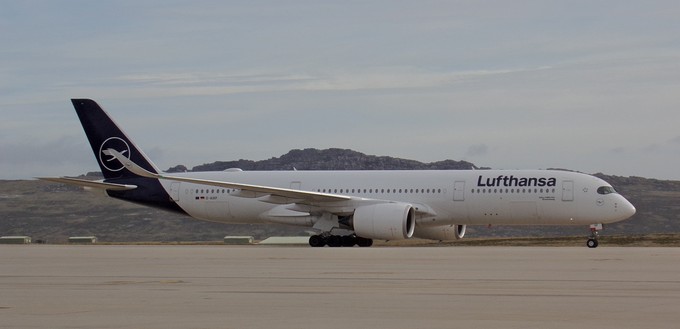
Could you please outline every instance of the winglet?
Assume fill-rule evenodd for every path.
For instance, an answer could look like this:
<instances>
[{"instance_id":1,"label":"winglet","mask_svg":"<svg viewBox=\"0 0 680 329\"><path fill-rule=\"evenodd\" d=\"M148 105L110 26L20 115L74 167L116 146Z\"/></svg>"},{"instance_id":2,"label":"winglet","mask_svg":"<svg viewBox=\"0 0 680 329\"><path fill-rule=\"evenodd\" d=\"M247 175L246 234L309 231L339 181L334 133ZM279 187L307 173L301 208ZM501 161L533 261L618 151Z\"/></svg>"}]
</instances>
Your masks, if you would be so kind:
<instances>
[{"instance_id":1,"label":"winglet","mask_svg":"<svg viewBox=\"0 0 680 329\"><path fill-rule=\"evenodd\" d=\"M106 150L106 152L117 159L126 169L135 174L144 177L157 179L162 177L157 174L152 173L138 165L128 158L123 155L123 154L111 148Z\"/></svg>"}]
</instances>

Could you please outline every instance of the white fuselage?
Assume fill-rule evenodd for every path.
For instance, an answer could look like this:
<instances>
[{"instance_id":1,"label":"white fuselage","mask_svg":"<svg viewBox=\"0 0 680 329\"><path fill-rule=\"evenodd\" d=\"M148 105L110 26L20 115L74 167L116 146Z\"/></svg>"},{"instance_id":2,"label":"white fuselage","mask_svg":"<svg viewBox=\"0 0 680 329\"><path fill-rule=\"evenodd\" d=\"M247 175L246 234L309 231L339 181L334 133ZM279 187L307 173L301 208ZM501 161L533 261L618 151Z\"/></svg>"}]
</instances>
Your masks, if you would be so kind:
<instances>
[{"instance_id":1,"label":"white fuselage","mask_svg":"<svg viewBox=\"0 0 680 329\"><path fill-rule=\"evenodd\" d=\"M90 99L71 99L73 105L84 129L104 177L103 181L91 181L72 177L42 178L49 181L107 190L109 196L136 203L187 214L198 219L229 223L277 223L310 227L316 234L309 237L310 246L371 246L374 239L395 240L413 237L442 241L464 237L466 225L586 225L610 223L626 219L635 213L635 208L606 182L593 176L565 171L545 170L476 170L404 171L255 171L228 170L223 172L197 172L174 174L162 173L96 102ZM592 225L593 234L588 241L588 247L597 247L596 232L601 225Z\"/></svg>"},{"instance_id":2,"label":"white fuselage","mask_svg":"<svg viewBox=\"0 0 680 329\"><path fill-rule=\"evenodd\" d=\"M439 171L236 171L173 174L174 176L267 186L379 200L386 200L413 204L426 214L417 217L417 226L464 225L585 225L597 223L611 223L625 219L633 215L636 209L623 197L617 193L602 193L602 187L608 187L613 192L610 184L594 176L566 171L542 170L443 170ZM193 217L206 220L229 223L250 223L277 222L296 225L309 225L314 223L313 215L306 219L288 213L283 216L272 215L280 210L288 212L291 207L314 214L313 209L301 210L296 205L283 209L281 203L271 203L264 197L253 194L245 194L237 190L191 183L161 180L164 187L181 208ZM352 208L351 203L341 205L347 208ZM354 209L346 209L349 214Z\"/></svg>"}]
</instances>

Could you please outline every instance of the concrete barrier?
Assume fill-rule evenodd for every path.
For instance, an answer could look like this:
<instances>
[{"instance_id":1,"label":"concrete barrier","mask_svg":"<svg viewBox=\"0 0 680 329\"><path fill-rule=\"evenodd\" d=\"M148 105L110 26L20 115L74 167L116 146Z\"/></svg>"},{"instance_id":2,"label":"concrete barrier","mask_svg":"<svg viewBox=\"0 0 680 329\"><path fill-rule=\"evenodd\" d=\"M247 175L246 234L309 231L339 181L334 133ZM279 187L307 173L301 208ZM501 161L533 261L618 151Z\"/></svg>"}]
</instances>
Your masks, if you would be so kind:
<instances>
[{"instance_id":1,"label":"concrete barrier","mask_svg":"<svg viewBox=\"0 0 680 329\"><path fill-rule=\"evenodd\" d=\"M301 237L297 237L293 236L294 237L270 237L260 242L259 244L264 245L309 245L309 237L305 236Z\"/></svg>"},{"instance_id":2,"label":"concrete barrier","mask_svg":"<svg viewBox=\"0 0 680 329\"><path fill-rule=\"evenodd\" d=\"M251 236L225 236L224 239L224 244L231 245L239 245L252 244L254 240L255 239Z\"/></svg>"},{"instance_id":3,"label":"concrete barrier","mask_svg":"<svg viewBox=\"0 0 680 329\"><path fill-rule=\"evenodd\" d=\"M30 244L31 242L31 237L25 236L3 236L1 237L0 238L0 244Z\"/></svg>"},{"instance_id":4,"label":"concrete barrier","mask_svg":"<svg viewBox=\"0 0 680 329\"><path fill-rule=\"evenodd\" d=\"M97 238L94 236L84 236L80 237L69 237L68 242L72 244L94 244L97 242Z\"/></svg>"}]
</instances>

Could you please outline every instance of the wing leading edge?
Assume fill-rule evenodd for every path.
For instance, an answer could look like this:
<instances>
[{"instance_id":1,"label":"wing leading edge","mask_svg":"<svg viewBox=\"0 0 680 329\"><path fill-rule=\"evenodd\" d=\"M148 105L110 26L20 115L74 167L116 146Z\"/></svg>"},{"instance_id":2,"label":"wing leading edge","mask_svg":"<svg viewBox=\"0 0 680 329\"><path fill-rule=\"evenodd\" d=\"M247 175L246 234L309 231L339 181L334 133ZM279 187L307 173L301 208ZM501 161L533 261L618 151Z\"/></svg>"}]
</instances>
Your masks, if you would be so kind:
<instances>
[{"instance_id":1,"label":"wing leading edge","mask_svg":"<svg viewBox=\"0 0 680 329\"><path fill-rule=\"evenodd\" d=\"M220 181L175 176L152 173L139 166L119 152L113 149L109 149L108 152L124 165L126 169L140 176L149 178L170 180L198 184L241 190L252 193L251 197L269 196L274 197L279 197L293 199L285 203L314 203L337 202L356 200L361 199L342 195L330 194L273 187ZM272 202L276 204L281 202Z\"/></svg>"},{"instance_id":2,"label":"wing leading edge","mask_svg":"<svg viewBox=\"0 0 680 329\"><path fill-rule=\"evenodd\" d=\"M48 181L66 184L100 189L113 190L130 190L138 188L136 185L122 184L118 184L99 181L94 181L75 178L65 177L38 177L38 179Z\"/></svg>"},{"instance_id":3,"label":"wing leading edge","mask_svg":"<svg viewBox=\"0 0 680 329\"><path fill-rule=\"evenodd\" d=\"M295 204L321 206L333 213L344 213L348 211L345 207L355 208L363 205L383 203L390 203L393 201L385 200L369 199L349 196L316 192L247 184L220 181L200 179L159 174L150 172L139 166L119 152L113 149L109 149L108 152L124 165L126 169L142 177L177 181L233 189L237 189L242 191L241 195L245 197L257 197L260 201L279 204ZM436 212L430 207L426 205L412 203L417 214L421 216L436 216ZM324 203L327 207L330 203L335 205L330 208L325 207Z\"/></svg>"}]
</instances>

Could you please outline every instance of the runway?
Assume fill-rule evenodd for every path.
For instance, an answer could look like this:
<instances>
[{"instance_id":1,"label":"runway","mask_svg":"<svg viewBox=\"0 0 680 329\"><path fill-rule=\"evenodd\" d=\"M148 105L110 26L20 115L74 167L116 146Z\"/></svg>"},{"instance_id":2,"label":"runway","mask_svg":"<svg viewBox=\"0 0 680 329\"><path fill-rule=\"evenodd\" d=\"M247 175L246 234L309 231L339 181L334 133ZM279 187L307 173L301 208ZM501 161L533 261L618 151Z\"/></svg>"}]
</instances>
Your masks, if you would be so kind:
<instances>
[{"instance_id":1,"label":"runway","mask_svg":"<svg viewBox=\"0 0 680 329\"><path fill-rule=\"evenodd\" d=\"M680 248L660 248L480 247L345 248L196 246L104 246L0 245L0 328L377 328L671 328L680 323Z\"/></svg>"}]
</instances>

